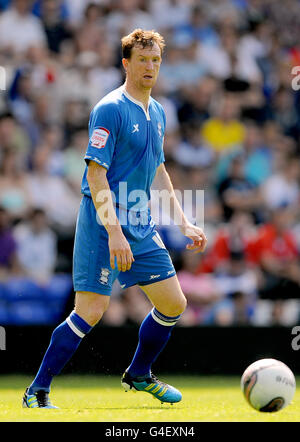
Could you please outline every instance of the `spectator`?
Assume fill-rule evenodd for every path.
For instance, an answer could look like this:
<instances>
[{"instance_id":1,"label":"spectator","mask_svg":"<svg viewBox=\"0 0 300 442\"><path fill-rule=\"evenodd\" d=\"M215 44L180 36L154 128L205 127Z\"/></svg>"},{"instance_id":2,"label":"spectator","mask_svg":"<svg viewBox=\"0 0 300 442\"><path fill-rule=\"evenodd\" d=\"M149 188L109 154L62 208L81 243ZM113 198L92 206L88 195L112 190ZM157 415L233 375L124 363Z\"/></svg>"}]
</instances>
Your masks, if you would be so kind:
<instances>
[{"instance_id":1,"label":"spectator","mask_svg":"<svg viewBox=\"0 0 300 442\"><path fill-rule=\"evenodd\" d=\"M73 29L75 29L79 27L84 17L86 9L88 8L90 4L96 4L91 2L86 5L87 4L86 0L65 0L65 4L67 8L68 12L68 22Z\"/></svg>"},{"instance_id":2,"label":"spectator","mask_svg":"<svg viewBox=\"0 0 300 442\"><path fill-rule=\"evenodd\" d=\"M0 203L3 208L6 209L8 213L13 220L23 219L22 218L31 206L32 202L28 186L28 173L24 170L25 166L22 155L13 149L8 149L3 152L3 155L0 170Z\"/></svg>"},{"instance_id":3,"label":"spectator","mask_svg":"<svg viewBox=\"0 0 300 442\"><path fill-rule=\"evenodd\" d=\"M298 254L296 237L291 228L291 222L293 219L293 214L289 208L279 208L272 211L270 223L261 227L256 247L258 261L263 271L264 283L260 291L260 298L269 300L272 304L272 325L282 324L284 312L284 306L287 300L292 299L299 299L300 285L299 254Z\"/></svg>"},{"instance_id":4,"label":"spectator","mask_svg":"<svg viewBox=\"0 0 300 442\"><path fill-rule=\"evenodd\" d=\"M63 41L71 37L71 34L67 24L68 12L66 5L62 1L52 0L38 0L35 4L35 12L40 18L43 24L46 36L47 36L48 47L50 51L57 53L60 51L60 46Z\"/></svg>"},{"instance_id":5,"label":"spectator","mask_svg":"<svg viewBox=\"0 0 300 442\"><path fill-rule=\"evenodd\" d=\"M300 117L299 112L296 107L295 96L291 88L281 87L275 94L273 98L272 115L273 119L279 123L285 135L292 136L297 139L300 134Z\"/></svg>"},{"instance_id":6,"label":"spectator","mask_svg":"<svg viewBox=\"0 0 300 442\"><path fill-rule=\"evenodd\" d=\"M252 77L247 78L252 82L262 82L262 75L258 65L257 60L265 56L269 53L271 46L272 27L270 23L266 20L261 20L263 21L251 22L252 29L246 35L242 36L239 42L239 51L242 57L242 64L245 70L252 70Z\"/></svg>"},{"instance_id":7,"label":"spectator","mask_svg":"<svg viewBox=\"0 0 300 442\"><path fill-rule=\"evenodd\" d=\"M24 162L30 151L30 141L25 131L21 127L16 120L11 112L5 112L0 115L0 161L2 156L5 151L14 150L19 153L22 157Z\"/></svg>"},{"instance_id":8,"label":"spectator","mask_svg":"<svg viewBox=\"0 0 300 442\"><path fill-rule=\"evenodd\" d=\"M214 161L214 156L215 154L213 150L204 144L199 126L196 124L191 123L185 127L186 140L179 144L174 152L174 157L178 163L184 166L190 166L203 168L208 167L212 165Z\"/></svg>"},{"instance_id":9,"label":"spectator","mask_svg":"<svg viewBox=\"0 0 300 442\"><path fill-rule=\"evenodd\" d=\"M16 70L14 78L10 87L9 94L10 105L14 116L24 127L32 122L34 112L33 101L35 92L32 81L32 70L29 65L25 65Z\"/></svg>"},{"instance_id":10,"label":"spectator","mask_svg":"<svg viewBox=\"0 0 300 442\"><path fill-rule=\"evenodd\" d=\"M215 272L215 273L228 269L231 253L238 253L243 254L246 263L248 267L255 267L257 258L256 257L255 247L257 239L257 231L252 218L248 212L236 211L232 216L229 223L222 225L216 233L215 237L204 256L198 269L198 272Z\"/></svg>"},{"instance_id":11,"label":"spectator","mask_svg":"<svg viewBox=\"0 0 300 442\"><path fill-rule=\"evenodd\" d=\"M65 70L61 75L57 87L57 92L59 95L59 101L62 105L70 101L77 101L86 102L89 108L94 106L104 94L102 84L98 82L98 79L92 73L98 62L98 57L96 53L92 51L86 51L79 53L75 60L75 65L70 69Z\"/></svg>"},{"instance_id":12,"label":"spectator","mask_svg":"<svg viewBox=\"0 0 300 442\"><path fill-rule=\"evenodd\" d=\"M83 126L88 127L88 116L87 111L89 108L87 101L80 98L73 97L67 99L63 102L63 106L61 119L64 125L64 138L66 146L70 143L71 138L76 131Z\"/></svg>"},{"instance_id":13,"label":"spectator","mask_svg":"<svg viewBox=\"0 0 300 442\"><path fill-rule=\"evenodd\" d=\"M139 286L133 286L126 289L122 296L122 304L125 310L126 314L127 322L133 324L141 324L144 318L149 312L151 310L152 306L148 299L143 292Z\"/></svg>"},{"instance_id":14,"label":"spectator","mask_svg":"<svg viewBox=\"0 0 300 442\"><path fill-rule=\"evenodd\" d=\"M54 272L55 268L57 254L56 245L56 237L54 233L50 228L44 210L35 208L37 209L32 209L26 221L24 221L16 226L14 230L14 235L17 245L17 257L24 270L25 274L37 282L45 284L49 281Z\"/></svg>"},{"instance_id":15,"label":"spectator","mask_svg":"<svg viewBox=\"0 0 300 442\"><path fill-rule=\"evenodd\" d=\"M216 115L204 122L202 129L202 135L205 142L218 153L226 153L231 150L239 148L244 141L245 133L244 125L239 120L240 105L235 95L226 93L217 104L218 108Z\"/></svg>"},{"instance_id":16,"label":"spectator","mask_svg":"<svg viewBox=\"0 0 300 442\"><path fill-rule=\"evenodd\" d=\"M42 92L34 97L33 104L33 117L32 121L29 121L25 128L31 140L32 150L36 149L38 144L43 142L43 134L45 130L53 125L57 124L57 116L53 108L52 103L51 92L47 92L43 93Z\"/></svg>"},{"instance_id":17,"label":"spectator","mask_svg":"<svg viewBox=\"0 0 300 442\"><path fill-rule=\"evenodd\" d=\"M33 159L33 170L28 180L28 187L33 207L38 207L44 210L52 226L56 228L59 232L67 232L71 235L74 231L79 201L79 195L74 194L62 177L50 175L47 171L49 166L50 155L51 151L46 147L38 149L34 154Z\"/></svg>"},{"instance_id":18,"label":"spectator","mask_svg":"<svg viewBox=\"0 0 300 442\"><path fill-rule=\"evenodd\" d=\"M257 185L246 178L244 170L245 166L245 162L244 158L241 154L237 154L232 161L228 176L218 184L218 192L223 209L225 221L229 221L231 217L236 210L245 210L252 214L257 222L261 221L261 215L260 210L262 202L261 190Z\"/></svg>"},{"instance_id":19,"label":"spectator","mask_svg":"<svg viewBox=\"0 0 300 442\"><path fill-rule=\"evenodd\" d=\"M205 66L209 74L223 80L231 77L251 83L261 83L262 79L262 75L257 62L239 45L239 36L236 29L224 26L220 29L220 44L213 46L206 46L203 44L198 44L198 61Z\"/></svg>"},{"instance_id":20,"label":"spectator","mask_svg":"<svg viewBox=\"0 0 300 442\"><path fill-rule=\"evenodd\" d=\"M216 284L219 291L224 299L216 303L207 318L207 324L212 322L218 325L246 325L250 323L252 316L254 312L255 302L258 290L258 283L257 276L254 270L247 268L243 252L231 252L229 262L229 267L216 276Z\"/></svg>"},{"instance_id":21,"label":"spectator","mask_svg":"<svg viewBox=\"0 0 300 442\"><path fill-rule=\"evenodd\" d=\"M76 47L74 39L69 39L63 41L60 46L60 52L57 56L57 59L60 70L62 73L64 70L68 70L70 69L74 66L75 62L76 54Z\"/></svg>"},{"instance_id":22,"label":"spectator","mask_svg":"<svg viewBox=\"0 0 300 442\"><path fill-rule=\"evenodd\" d=\"M270 117L270 111L269 104L266 99L267 94L264 90L264 88L257 84L250 84L246 82L240 81L236 81L236 86L234 83L235 79L233 78L225 81L225 87L230 88L230 83L233 79L233 85L238 91L240 88L242 104L241 115L242 120L248 120L248 127L253 121L253 125L257 125L259 128L266 123L266 122Z\"/></svg>"},{"instance_id":23,"label":"spectator","mask_svg":"<svg viewBox=\"0 0 300 442\"><path fill-rule=\"evenodd\" d=\"M191 87L195 86L198 82L200 78L204 76L207 72L206 66L201 63L197 58L197 46L196 42L192 41L183 47L184 51L183 54L184 56L182 60L182 64L177 67L181 70L176 73L177 81L181 80L180 88ZM183 64L185 68L184 68L185 75L183 75Z\"/></svg>"},{"instance_id":24,"label":"spectator","mask_svg":"<svg viewBox=\"0 0 300 442\"><path fill-rule=\"evenodd\" d=\"M300 170L299 158L295 155L291 155L286 157L281 171L269 177L262 187L262 192L264 203L268 209L275 209L284 206L292 206L295 210L298 209L300 198L300 188L299 184Z\"/></svg>"},{"instance_id":25,"label":"spectator","mask_svg":"<svg viewBox=\"0 0 300 442\"><path fill-rule=\"evenodd\" d=\"M46 36L41 23L39 19L33 15L30 11L32 0L13 0L10 8L3 12L0 16L0 50L14 55L15 54L24 53L31 45L46 46Z\"/></svg>"},{"instance_id":26,"label":"spectator","mask_svg":"<svg viewBox=\"0 0 300 442\"><path fill-rule=\"evenodd\" d=\"M48 13L51 15L52 9L53 7L56 12L57 16L62 20L67 20L69 16L69 11L68 6L65 0L49 0L49 4L47 4L47 0L46 1L42 0L35 0L32 7L32 13L38 17L39 17L40 19L43 14L43 8L45 7ZM50 3L52 2L53 4Z\"/></svg>"},{"instance_id":27,"label":"spectator","mask_svg":"<svg viewBox=\"0 0 300 442\"><path fill-rule=\"evenodd\" d=\"M31 76L31 83L33 88L39 90L39 92L43 92L45 89L49 89L52 84L54 84L57 78L58 70L58 65L54 60L50 58L49 52L47 48L35 45L31 45L28 49L25 54L26 60L30 68Z\"/></svg>"},{"instance_id":28,"label":"spectator","mask_svg":"<svg viewBox=\"0 0 300 442\"><path fill-rule=\"evenodd\" d=\"M182 134L185 135L185 126L190 123L201 124L210 117L210 111L213 97L217 91L218 85L217 81L212 77L206 76L201 78L194 87L185 87L181 94L181 99L178 108L178 116L179 120L182 125Z\"/></svg>"},{"instance_id":29,"label":"spectator","mask_svg":"<svg viewBox=\"0 0 300 442\"><path fill-rule=\"evenodd\" d=\"M171 31L177 27L188 23L191 15L190 7L187 2L183 2L180 0L154 0L150 2L149 8L153 18L153 22L157 24L157 29L163 32L161 33Z\"/></svg>"},{"instance_id":30,"label":"spectator","mask_svg":"<svg viewBox=\"0 0 300 442\"><path fill-rule=\"evenodd\" d=\"M162 81L167 94L175 94L181 87L183 81L186 86L185 77L185 61L184 50L176 45L173 44L168 46L166 50L166 54L164 62L161 67L160 72L160 81Z\"/></svg>"},{"instance_id":31,"label":"spectator","mask_svg":"<svg viewBox=\"0 0 300 442\"><path fill-rule=\"evenodd\" d=\"M20 272L20 266L17 258L16 251L17 245L14 237L12 232L11 225L8 212L2 207L0 207L0 280L7 279L9 275Z\"/></svg>"},{"instance_id":32,"label":"spectator","mask_svg":"<svg viewBox=\"0 0 300 442\"><path fill-rule=\"evenodd\" d=\"M190 17L188 22L175 27L174 28L174 37L175 41L179 43L182 41L199 41L205 45L209 46L216 45L218 41L218 36L213 26L209 22L206 10L203 5L195 5L191 10Z\"/></svg>"},{"instance_id":33,"label":"spectator","mask_svg":"<svg viewBox=\"0 0 300 442\"><path fill-rule=\"evenodd\" d=\"M115 9L109 15L107 19L107 27L109 30L109 35L110 39L109 43L114 44L124 35L126 35L134 29L138 28L147 29L152 29L153 23L151 15L147 12L143 11L140 7L140 0L119 0L117 4Z\"/></svg>"},{"instance_id":34,"label":"spectator","mask_svg":"<svg viewBox=\"0 0 300 442\"><path fill-rule=\"evenodd\" d=\"M206 69L204 65L197 60L197 47L194 42L190 42L185 47L180 46L173 42L171 46L167 48L167 56L166 60L161 67L160 81L162 81L167 92L173 93L176 90L185 90L185 88L189 88L194 86L198 83L199 79L206 74Z\"/></svg>"},{"instance_id":35,"label":"spectator","mask_svg":"<svg viewBox=\"0 0 300 442\"><path fill-rule=\"evenodd\" d=\"M214 168L210 167L201 168L192 166L187 169L187 188L193 191L193 203L197 203L199 205L195 210L193 207L193 213L195 213L197 226L205 226L205 231L211 245L215 234L215 230L222 220L222 208L216 191L213 172ZM196 215L198 210L198 219ZM197 196L197 191L198 193L198 199Z\"/></svg>"},{"instance_id":36,"label":"spectator","mask_svg":"<svg viewBox=\"0 0 300 442\"><path fill-rule=\"evenodd\" d=\"M106 43L102 43L98 48L97 52L98 56L97 62L91 71L90 76L90 81L95 89L97 85L101 85L101 92L99 89L98 101L105 95L122 84L123 76L119 69L115 67L117 63L114 47Z\"/></svg>"},{"instance_id":37,"label":"spectator","mask_svg":"<svg viewBox=\"0 0 300 442\"><path fill-rule=\"evenodd\" d=\"M103 44L109 43L107 34L106 29L106 25L107 17L104 21L104 15L106 14L106 10L105 6L94 2L85 5L84 14L83 18L79 25L75 31L75 39L78 53L83 52L97 52L98 48Z\"/></svg>"},{"instance_id":38,"label":"spectator","mask_svg":"<svg viewBox=\"0 0 300 442\"><path fill-rule=\"evenodd\" d=\"M67 147L63 153L64 159L63 158L64 171L64 175L68 183L72 187L76 194L80 195L82 178L85 168L85 163L83 159L84 154L86 150L86 146L88 145L88 134L85 127L77 130L72 136L70 145Z\"/></svg>"},{"instance_id":39,"label":"spectator","mask_svg":"<svg viewBox=\"0 0 300 442\"><path fill-rule=\"evenodd\" d=\"M177 274L182 289L188 301L188 305L186 310L184 313L181 323L183 325L191 326L198 325L204 322L207 313L212 305L216 302L220 300L221 294L218 288L213 275L205 274L198 274L197 271L201 257L200 255L192 255L187 251L182 252L182 267Z\"/></svg>"},{"instance_id":40,"label":"spectator","mask_svg":"<svg viewBox=\"0 0 300 442\"><path fill-rule=\"evenodd\" d=\"M37 146L37 149L46 149L49 153L49 157L47 169L47 173L50 175L55 175L62 176L64 172L64 155L62 151L63 145L63 132L61 126L52 124L45 127L42 133L42 137L41 137L43 141L41 145Z\"/></svg>"},{"instance_id":41,"label":"spectator","mask_svg":"<svg viewBox=\"0 0 300 442\"><path fill-rule=\"evenodd\" d=\"M245 163L244 168L245 178L259 186L263 182L271 175L273 166L273 153L269 148L264 146L262 137L261 128L256 124L248 121L245 127L245 139L241 146L241 151L244 155L244 159ZM219 182L226 177L231 164L236 154L235 152L223 156L220 158L217 166L216 177L217 182Z\"/></svg>"},{"instance_id":42,"label":"spectator","mask_svg":"<svg viewBox=\"0 0 300 442\"><path fill-rule=\"evenodd\" d=\"M215 304L209 313L206 319L205 325L220 326L225 326L250 325L254 314L255 308L247 299L247 296L243 292L237 291L232 293L229 297Z\"/></svg>"},{"instance_id":43,"label":"spectator","mask_svg":"<svg viewBox=\"0 0 300 442\"><path fill-rule=\"evenodd\" d=\"M293 298L299 298L300 290L300 272L298 252L296 239L291 229L291 225L293 220L293 213L289 207L280 207L272 210L270 222L260 228L255 248L257 255L257 259L263 271L265 281L265 285L261 292L261 297L268 299L279 300Z\"/></svg>"}]
</instances>

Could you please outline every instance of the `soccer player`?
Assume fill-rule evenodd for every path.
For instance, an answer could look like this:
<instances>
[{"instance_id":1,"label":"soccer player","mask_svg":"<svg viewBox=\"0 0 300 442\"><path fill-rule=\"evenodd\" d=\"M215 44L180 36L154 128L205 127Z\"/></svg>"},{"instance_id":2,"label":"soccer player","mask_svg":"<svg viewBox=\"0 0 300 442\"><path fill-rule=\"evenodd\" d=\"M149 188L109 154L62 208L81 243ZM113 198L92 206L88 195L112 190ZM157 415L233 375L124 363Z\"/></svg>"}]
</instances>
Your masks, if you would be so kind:
<instances>
[{"instance_id":1,"label":"soccer player","mask_svg":"<svg viewBox=\"0 0 300 442\"><path fill-rule=\"evenodd\" d=\"M86 168L82 183L83 196L79 211L75 237L73 264L73 275L75 295L75 308L68 318L54 330L51 341L35 379L25 392L22 406L33 408L54 408L49 399L50 385L53 377L59 373L75 352L84 336L96 325L108 307L113 282L118 278L123 289L138 283L154 306L140 326L137 349L129 366L123 375L121 383L125 390L146 391L163 402L173 403L181 401L182 395L177 389L158 380L151 372L151 366L165 346L186 305L186 300L178 282L174 267L167 251L157 232L148 207L151 185L155 177L157 189L166 189L171 197L174 219L179 220L180 231L193 241L186 248L199 252L204 251L207 241L203 230L189 222L183 212L175 195L173 187L164 165L163 142L165 127L165 115L161 105L149 96L158 76L165 44L162 36L156 32L137 29L122 39L123 57L122 61L126 74L126 83L100 100L91 113L89 125L89 142L85 156Z\"/></svg>"}]
</instances>

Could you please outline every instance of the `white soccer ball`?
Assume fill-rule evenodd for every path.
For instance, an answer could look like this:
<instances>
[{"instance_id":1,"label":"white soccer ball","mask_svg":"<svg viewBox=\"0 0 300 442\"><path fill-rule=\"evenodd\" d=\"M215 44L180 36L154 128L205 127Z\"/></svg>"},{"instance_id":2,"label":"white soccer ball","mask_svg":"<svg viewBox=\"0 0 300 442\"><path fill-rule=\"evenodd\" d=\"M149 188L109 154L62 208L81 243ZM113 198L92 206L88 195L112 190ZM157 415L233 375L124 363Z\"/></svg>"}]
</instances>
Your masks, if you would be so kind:
<instances>
[{"instance_id":1,"label":"white soccer ball","mask_svg":"<svg viewBox=\"0 0 300 442\"><path fill-rule=\"evenodd\" d=\"M241 387L245 397L249 404L258 411L265 412L273 412L281 410L291 403L296 389L296 384L294 375L287 365L280 361L273 359L261 359L251 364L244 372L241 379Z\"/></svg>"}]
</instances>

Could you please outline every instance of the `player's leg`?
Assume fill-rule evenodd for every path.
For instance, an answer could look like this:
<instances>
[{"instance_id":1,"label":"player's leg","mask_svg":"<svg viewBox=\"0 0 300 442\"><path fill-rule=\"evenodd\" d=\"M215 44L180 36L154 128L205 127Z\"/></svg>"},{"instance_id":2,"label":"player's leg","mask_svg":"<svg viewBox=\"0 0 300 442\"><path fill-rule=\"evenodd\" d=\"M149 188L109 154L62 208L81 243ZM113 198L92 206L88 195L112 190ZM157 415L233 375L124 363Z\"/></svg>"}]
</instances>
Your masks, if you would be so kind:
<instances>
[{"instance_id":1,"label":"player's leg","mask_svg":"<svg viewBox=\"0 0 300 442\"><path fill-rule=\"evenodd\" d=\"M180 315L184 312L187 303L185 295L183 293L176 274L170 278L161 281L146 285L142 285L141 287L151 302L155 307L158 311L164 315L174 317Z\"/></svg>"},{"instance_id":2,"label":"player's leg","mask_svg":"<svg viewBox=\"0 0 300 442\"><path fill-rule=\"evenodd\" d=\"M23 405L31 408L44 407L43 403L47 402L51 382L54 376L59 373L75 352L83 338L99 320L108 306L112 285L118 273L110 268L110 257L107 242L107 233L104 227L97 224L95 208L91 198L83 197L80 205L74 243L73 264L73 283L76 294L75 301L75 309L66 320L55 329L52 335L50 343L36 377L24 396Z\"/></svg>"},{"instance_id":3,"label":"player's leg","mask_svg":"<svg viewBox=\"0 0 300 442\"><path fill-rule=\"evenodd\" d=\"M186 299L181 289L176 275L170 278L148 285L140 286L150 300L154 307L146 317L141 325L139 332L139 342L133 359L128 370L133 377L140 376L149 375L151 370L151 366L167 343L171 335L173 329L186 307Z\"/></svg>"},{"instance_id":4,"label":"player's leg","mask_svg":"<svg viewBox=\"0 0 300 442\"><path fill-rule=\"evenodd\" d=\"M92 327L98 323L107 309L109 305L110 297L106 295L99 295L98 293L86 292L77 292L75 298L75 305L74 312L82 318Z\"/></svg>"},{"instance_id":5,"label":"player's leg","mask_svg":"<svg viewBox=\"0 0 300 442\"><path fill-rule=\"evenodd\" d=\"M50 386L54 376L58 375L66 364L72 357L84 337L101 318L109 304L109 296L99 294L90 292L77 292L75 299L75 308L66 320L57 327L53 332L49 346L45 354L37 374L31 385L26 390L23 400L23 406L30 408L57 408L52 406L49 398Z\"/></svg>"},{"instance_id":6,"label":"player's leg","mask_svg":"<svg viewBox=\"0 0 300 442\"><path fill-rule=\"evenodd\" d=\"M180 392L173 387L158 380L151 372L151 367L153 363L164 348L170 337L173 329L184 310L186 306L186 299L181 289L176 275L172 277L149 285L144 285L141 287L152 303L154 307L146 317L141 325L139 332L139 342L135 354L131 363L124 375L122 381L124 387L128 386L133 387L138 390L147 391L163 402L177 402L181 400L182 396Z\"/></svg>"}]
</instances>

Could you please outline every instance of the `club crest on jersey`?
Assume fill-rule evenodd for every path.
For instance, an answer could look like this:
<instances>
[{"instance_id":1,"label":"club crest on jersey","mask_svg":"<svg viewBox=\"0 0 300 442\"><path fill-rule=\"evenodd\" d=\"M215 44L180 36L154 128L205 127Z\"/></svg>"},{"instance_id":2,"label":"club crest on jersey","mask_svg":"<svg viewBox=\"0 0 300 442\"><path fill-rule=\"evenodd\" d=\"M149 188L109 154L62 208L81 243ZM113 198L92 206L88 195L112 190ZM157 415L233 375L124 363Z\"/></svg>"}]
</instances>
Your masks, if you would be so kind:
<instances>
[{"instance_id":1,"label":"club crest on jersey","mask_svg":"<svg viewBox=\"0 0 300 442\"><path fill-rule=\"evenodd\" d=\"M91 146L97 148L104 148L105 146L110 133L110 131L105 128L101 127L97 127L99 128L94 129L93 133L91 137Z\"/></svg>"}]
</instances>

